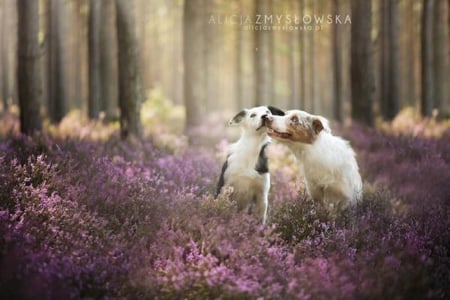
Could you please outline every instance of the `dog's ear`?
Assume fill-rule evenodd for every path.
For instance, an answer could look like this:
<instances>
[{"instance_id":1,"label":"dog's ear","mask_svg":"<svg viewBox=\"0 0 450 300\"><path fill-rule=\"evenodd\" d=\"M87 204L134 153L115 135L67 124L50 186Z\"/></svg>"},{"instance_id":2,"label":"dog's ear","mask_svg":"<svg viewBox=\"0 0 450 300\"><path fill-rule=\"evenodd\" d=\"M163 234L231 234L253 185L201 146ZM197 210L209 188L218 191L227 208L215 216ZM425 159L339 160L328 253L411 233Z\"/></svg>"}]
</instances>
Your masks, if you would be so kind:
<instances>
[{"instance_id":1,"label":"dog's ear","mask_svg":"<svg viewBox=\"0 0 450 300\"><path fill-rule=\"evenodd\" d=\"M269 111L273 114L272 115L284 116L286 114L280 109L272 106L268 106Z\"/></svg>"},{"instance_id":2,"label":"dog's ear","mask_svg":"<svg viewBox=\"0 0 450 300\"><path fill-rule=\"evenodd\" d=\"M246 111L245 109L241 111L236 115L229 121L229 125L236 125L240 123L244 118L246 115Z\"/></svg>"},{"instance_id":3,"label":"dog's ear","mask_svg":"<svg viewBox=\"0 0 450 300\"><path fill-rule=\"evenodd\" d=\"M312 123L312 127L315 134L319 134L324 128L324 127L320 119L316 118L314 119L313 119Z\"/></svg>"}]
</instances>

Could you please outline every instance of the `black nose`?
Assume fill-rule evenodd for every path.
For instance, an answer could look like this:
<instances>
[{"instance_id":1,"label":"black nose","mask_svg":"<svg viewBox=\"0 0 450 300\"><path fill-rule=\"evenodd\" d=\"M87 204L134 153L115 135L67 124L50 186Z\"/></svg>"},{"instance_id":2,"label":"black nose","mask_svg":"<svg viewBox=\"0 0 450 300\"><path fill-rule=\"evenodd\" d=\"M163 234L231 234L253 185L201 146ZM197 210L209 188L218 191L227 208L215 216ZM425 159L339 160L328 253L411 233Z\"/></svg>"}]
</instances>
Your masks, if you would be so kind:
<instances>
[{"instance_id":1,"label":"black nose","mask_svg":"<svg viewBox=\"0 0 450 300\"><path fill-rule=\"evenodd\" d=\"M272 116L270 115L263 115L262 118L264 122L265 125L266 123L266 125L271 123L273 120Z\"/></svg>"}]
</instances>

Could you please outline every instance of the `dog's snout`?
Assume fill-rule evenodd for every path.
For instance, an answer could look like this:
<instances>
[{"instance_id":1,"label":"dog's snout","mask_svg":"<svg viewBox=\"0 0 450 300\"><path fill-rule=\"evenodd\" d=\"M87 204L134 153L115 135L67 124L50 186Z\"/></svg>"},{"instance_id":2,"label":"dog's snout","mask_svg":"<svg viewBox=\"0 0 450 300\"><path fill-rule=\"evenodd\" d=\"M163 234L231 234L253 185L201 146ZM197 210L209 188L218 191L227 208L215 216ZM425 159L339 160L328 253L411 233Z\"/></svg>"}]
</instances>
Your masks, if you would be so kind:
<instances>
[{"instance_id":1,"label":"dog's snout","mask_svg":"<svg viewBox=\"0 0 450 300\"><path fill-rule=\"evenodd\" d=\"M268 115L263 115L262 118L263 119L265 124L270 124L273 120L272 116Z\"/></svg>"},{"instance_id":2,"label":"dog's snout","mask_svg":"<svg viewBox=\"0 0 450 300\"><path fill-rule=\"evenodd\" d=\"M263 115L262 118L267 121L272 121L273 120L272 116L268 115Z\"/></svg>"}]
</instances>

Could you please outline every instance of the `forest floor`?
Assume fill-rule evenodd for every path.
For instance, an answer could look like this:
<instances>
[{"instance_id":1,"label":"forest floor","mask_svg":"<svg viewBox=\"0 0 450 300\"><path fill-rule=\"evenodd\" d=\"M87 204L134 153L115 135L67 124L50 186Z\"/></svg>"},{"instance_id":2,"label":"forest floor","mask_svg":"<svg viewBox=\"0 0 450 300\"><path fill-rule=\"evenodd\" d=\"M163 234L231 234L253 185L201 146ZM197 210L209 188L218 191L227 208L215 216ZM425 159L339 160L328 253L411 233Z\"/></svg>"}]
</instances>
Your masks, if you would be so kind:
<instances>
[{"instance_id":1,"label":"forest floor","mask_svg":"<svg viewBox=\"0 0 450 300\"><path fill-rule=\"evenodd\" d=\"M0 299L23 299L119 298L142 299L393 299L450 299L450 133L448 124L428 120L412 121L408 118L383 125L377 130L356 126L342 128L338 132L352 142L365 184L364 200L333 222L305 195L300 174L291 155L284 147L273 143L270 150L272 182L268 225L262 227L252 217L238 213L226 195L215 200L212 196L230 136L224 132L224 123L204 125L197 133L202 137L195 148L188 145L171 116L151 124L151 115L143 125L151 129L143 140L120 141L116 126L79 120L77 115L68 116L59 126L46 125L46 133L29 137L17 134L18 123L16 115L3 113L0 122Z\"/></svg>"}]
</instances>

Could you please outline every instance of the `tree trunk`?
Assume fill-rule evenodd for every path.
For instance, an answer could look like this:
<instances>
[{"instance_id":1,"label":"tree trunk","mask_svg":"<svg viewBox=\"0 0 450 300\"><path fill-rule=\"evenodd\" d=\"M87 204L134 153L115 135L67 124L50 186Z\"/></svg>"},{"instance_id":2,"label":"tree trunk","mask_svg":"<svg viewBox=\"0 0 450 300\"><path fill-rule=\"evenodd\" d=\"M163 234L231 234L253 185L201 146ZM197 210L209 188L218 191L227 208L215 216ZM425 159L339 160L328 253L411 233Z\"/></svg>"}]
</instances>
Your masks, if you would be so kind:
<instances>
[{"instance_id":1,"label":"tree trunk","mask_svg":"<svg viewBox=\"0 0 450 300\"><path fill-rule=\"evenodd\" d=\"M11 29L9 24L10 14L10 5L9 1L3 1L3 15L1 20L2 24L2 46L0 50L1 51L2 69L2 95L3 107L6 111L9 107L10 101L10 91L11 93L10 86L10 60L9 55L11 39L9 37L8 31Z\"/></svg>"},{"instance_id":2,"label":"tree trunk","mask_svg":"<svg viewBox=\"0 0 450 300\"><path fill-rule=\"evenodd\" d=\"M138 24L138 29L140 27L139 34L140 61L142 65L141 72L142 87L144 95L147 96L147 92L153 88L154 81L151 76L151 71L153 68L152 64L153 64L152 56L151 52L156 51L155 46L156 41L156 37L149 39L148 37L151 35L156 35L150 30L150 23L156 22L157 25L159 23L152 18L152 11L156 5L153 1L143 0L137 0L138 2L137 20ZM176 68L180 67L174 61L172 66ZM175 6L178 4L171 1L169 5ZM172 9L177 10L174 6L167 10L171 11ZM165 15L166 18L170 18L169 16ZM108 29L105 25L104 30Z\"/></svg>"},{"instance_id":3,"label":"tree trunk","mask_svg":"<svg viewBox=\"0 0 450 300\"><path fill-rule=\"evenodd\" d=\"M205 96L206 90L204 69L205 71L205 63L204 50L205 44L204 19L204 0L191 0L185 2L184 6L183 25L183 52L184 74L184 99L186 111L186 131L188 135L193 128L200 124L204 110L203 106L205 102Z\"/></svg>"},{"instance_id":4,"label":"tree trunk","mask_svg":"<svg viewBox=\"0 0 450 300\"><path fill-rule=\"evenodd\" d=\"M242 59L243 53L243 44L244 46L242 27L236 25L236 34L235 41L236 39L235 66L235 103L237 104L238 110L244 107L242 88L243 84L243 63ZM236 5L238 9L237 11L242 11L241 0L236 0Z\"/></svg>"},{"instance_id":5,"label":"tree trunk","mask_svg":"<svg viewBox=\"0 0 450 300\"><path fill-rule=\"evenodd\" d=\"M352 117L354 120L367 125L372 126L374 122L372 109L374 85L374 77L372 61L371 21L371 1L361 0L352 0L352 7L351 12L352 16L351 37L351 69L352 109Z\"/></svg>"},{"instance_id":6,"label":"tree trunk","mask_svg":"<svg viewBox=\"0 0 450 300\"><path fill-rule=\"evenodd\" d=\"M434 108L435 108L434 97L434 66L433 47L434 49L433 40L433 18L434 0L424 0L423 4L422 23L422 34L421 39L422 51L421 56L422 66L422 70L421 74L422 78L421 112L423 116L431 116Z\"/></svg>"},{"instance_id":7,"label":"tree trunk","mask_svg":"<svg viewBox=\"0 0 450 300\"><path fill-rule=\"evenodd\" d=\"M303 109L305 108L306 100L306 55L305 48L306 50L305 43L305 31L303 30L299 30L299 35L300 61L300 82L299 87L300 85L299 100L299 109ZM302 18L305 10L305 0L301 0L299 6L299 14L300 18Z\"/></svg>"},{"instance_id":8,"label":"tree trunk","mask_svg":"<svg viewBox=\"0 0 450 300\"><path fill-rule=\"evenodd\" d=\"M399 38L398 34L399 30L398 21L398 5L397 0L382 0L381 20L380 20L382 29L381 32L381 83L381 112L384 119L391 120L395 117L399 110L399 84L400 80L399 75L399 46L398 42Z\"/></svg>"},{"instance_id":9,"label":"tree trunk","mask_svg":"<svg viewBox=\"0 0 450 300\"><path fill-rule=\"evenodd\" d=\"M218 100L217 91L221 83L219 78L220 73L216 72L217 58L220 45L219 38L221 32L220 31L218 26L212 26L208 23L209 17L215 12L215 1L205 1L203 9L204 16L200 18L204 20L203 28L204 32L204 39L203 56L205 61L204 68L205 92L205 98L204 107L207 112L211 110L215 105L209 101L206 100L210 99L214 99Z\"/></svg>"},{"instance_id":10,"label":"tree trunk","mask_svg":"<svg viewBox=\"0 0 450 300\"><path fill-rule=\"evenodd\" d=\"M64 117L67 112L67 101L65 83L66 74L64 74L62 60L63 43L61 37L62 24L60 20L62 13L61 5L63 5L62 1L54 0L50 0L49 9L49 38L48 53L50 58L49 61L48 91L49 95L48 104L48 109L50 120L54 123L58 123Z\"/></svg>"},{"instance_id":11,"label":"tree trunk","mask_svg":"<svg viewBox=\"0 0 450 300\"><path fill-rule=\"evenodd\" d=\"M5 14L4 11L5 5L4 1L1 1L0 4L0 46L4 46L4 33L5 35L4 24L3 19L5 18ZM1 106L2 110L8 110L8 104L4 97L3 96L3 80L1 80L3 77L3 61L0 56L0 98L3 100L1 101L2 105Z\"/></svg>"},{"instance_id":12,"label":"tree trunk","mask_svg":"<svg viewBox=\"0 0 450 300\"><path fill-rule=\"evenodd\" d=\"M77 88L76 75L79 63L78 57L75 56L78 41L76 31L76 25L74 25L75 15L75 1L79 0L67 0L65 1L59 1L62 9L60 21L61 32L60 39L61 44L62 70L64 81L64 97L67 104L67 108L66 113L74 108L78 108L78 104L76 101Z\"/></svg>"},{"instance_id":13,"label":"tree trunk","mask_svg":"<svg viewBox=\"0 0 450 300\"><path fill-rule=\"evenodd\" d=\"M82 111L86 113L87 112L87 108L89 96L89 59L88 38L89 40L88 31L88 17L89 0L82 0L77 3L77 22L79 23L78 32L79 44L77 56L78 54L80 62L79 69L78 79L79 85L79 98L75 100L77 100L80 104ZM111 0L106 2L112 2Z\"/></svg>"},{"instance_id":14,"label":"tree trunk","mask_svg":"<svg viewBox=\"0 0 450 300\"><path fill-rule=\"evenodd\" d=\"M141 129L140 118L140 110L142 98L141 93L140 79L138 67L138 52L135 22L135 2L127 0L116 0L116 17L118 37L118 56L119 78L119 98L120 118L121 134L122 138L127 138L129 135L140 136Z\"/></svg>"},{"instance_id":15,"label":"tree trunk","mask_svg":"<svg viewBox=\"0 0 450 300\"><path fill-rule=\"evenodd\" d=\"M97 118L101 110L105 115L105 120L108 121L115 119L118 100L117 59L116 55L117 51L116 20L115 1L103 1L91 0L91 6L89 20L89 71L90 75L89 88L89 118ZM102 45L108 45L108 47L102 47Z\"/></svg>"},{"instance_id":16,"label":"tree trunk","mask_svg":"<svg viewBox=\"0 0 450 300\"><path fill-rule=\"evenodd\" d=\"M300 56L299 49L299 35L296 30L292 30L289 34L290 35L289 40L289 75L290 99L290 107L294 108L298 108L299 94L299 84L298 86L299 78L300 66L299 61L300 63L299 54ZM295 1L290 1L290 10L293 12L299 11L297 6L299 4Z\"/></svg>"},{"instance_id":17,"label":"tree trunk","mask_svg":"<svg viewBox=\"0 0 450 300\"><path fill-rule=\"evenodd\" d=\"M28 134L41 130L40 105L40 100L42 92L41 81L41 67L40 62L41 52L38 38L39 28L39 1L18 0L17 4L18 14L18 93L20 112L20 119L21 133Z\"/></svg>"},{"instance_id":18,"label":"tree trunk","mask_svg":"<svg viewBox=\"0 0 450 300\"><path fill-rule=\"evenodd\" d=\"M100 15L101 22L100 27L100 45L108 45L108 47L100 47L100 83L101 87L100 108L105 114L105 119L108 121L113 120L117 118L118 97L118 59L117 54L118 48L117 41L116 18L116 7L114 1L102 1L102 7Z\"/></svg>"},{"instance_id":19,"label":"tree trunk","mask_svg":"<svg viewBox=\"0 0 450 300\"><path fill-rule=\"evenodd\" d=\"M385 116L386 106L387 101L388 97L387 90L388 92L388 80L389 76L388 71L389 67L388 66L389 61L388 60L389 49L388 36L389 29L388 14L388 7L387 2L391 0L380 0L380 8L379 6L380 14L380 18L379 22L380 30L379 38L380 44L380 65L379 67L380 91L379 95L380 99L380 110L383 117Z\"/></svg>"},{"instance_id":20,"label":"tree trunk","mask_svg":"<svg viewBox=\"0 0 450 300\"><path fill-rule=\"evenodd\" d=\"M255 106L262 105L266 105L272 102L273 98L273 51L272 46L273 36L273 32L269 30L264 30L261 28L255 31L255 41L256 45L255 62L256 87L255 100ZM272 0L256 0L255 7L256 15L268 16L272 15ZM264 20L260 26L265 26Z\"/></svg>"},{"instance_id":21,"label":"tree trunk","mask_svg":"<svg viewBox=\"0 0 450 300\"><path fill-rule=\"evenodd\" d=\"M447 21L448 15L448 9L446 1L441 0L436 2L435 13L433 23L434 27L433 31L434 35L434 67L434 76L435 106L439 109L440 113L446 116L450 116L450 111L445 109L449 109L448 105L450 101L449 96L449 55L449 46Z\"/></svg>"},{"instance_id":22,"label":"tree trunk","mask_svg":"<svg viewBox=\"0 0 450 300\"><path fill-rule=\"evenodd\" d=\"M315 49L315 31L314 29L308 32L309 36L309 47L308 60L310 64L310 76L309 74L310 82L310 103L309 108L312 113L317 113L318 108L319 104L316 98L316 72ZM315 14L315 10L316 0L310 0L309 5L313 15ZM314 26L314 22L310 23Z\"/></svg>"},{"instance_id":23,"label":"tree trunk","mask_svg":"<svg viewBox=\"0 0 450 300\"><path fill-rule=\"evenodd\" d=\"M70 24L70 30L72 37L72 46L70 60L72 65L73 91L72 93L73 107L81 108L82 106L81 96L82 92L81 77L81 63L82 65L81 56L81 50L83 42L81 33L83 29L82 28L83 25L81 21L81 10L82 0L75 0L71 5L71 11L72 21Z\"/></svg>"},{"instance_id":24,"label":"tree trunk","mask_svg":"<svg viewBox=\"0 0 450 300\"><path fill-rule=\"evenodd\" d=\"M89 91L88 114L89 118L93 119L97 118L100 112L100 104L102 93L100 81L101 80L100 73L100 53L101 49L100 40L100 30L102 1L94 0L90 0L89 27Z\"/></svg>"},{"instance_id":25,"label":"tree trunk","mask_svg":"<svg viewBox=\"0 0 450 300\"><path fill-rule=\"evenodd\" d=\"M407 11L408 9L407 18L407 24L408 32L407 57L407 78L405 86L403 86L406 96L405 95L407 105L412 106L416 103L416 86L415 82L416 64L416 42L415 44L416 36L416 20L414 14L414 1L407 1Z\"/></svg>"},{"instance_id":26,"label":"tree trunk","mask_svg":"<svg viewBox=\"0 0 450 300\"><path fill-rule=\"evenodd\" d=\"M341 122L343 121L342 112L342 43L342 39L341 32L338 24L333 24L332 31L332 38L333 68L334 95L333 106L333 114L336 121ZM340 15L339 1L341 0L334 0L333 5L334 15Z\"/></svg>"},{"instance_id":27,"label":"tree trunk","mask_svg":"<svg viewBox=\"0 0 450 300\"><path fill-rule=\"evenodd\" d=\"M398 19L399 21L398 6L398 0L388 1L389 7L388 11L389 21L389 26L390 28L388 36L389 46L389 67L388 74L389 72L388 92L387 107L385 117L386 119L391 120L396 116L399 111L400 104L399 101L400 96L399 93L400 89L399 52L399 26Z\"/></svg>"}]
</instances>

